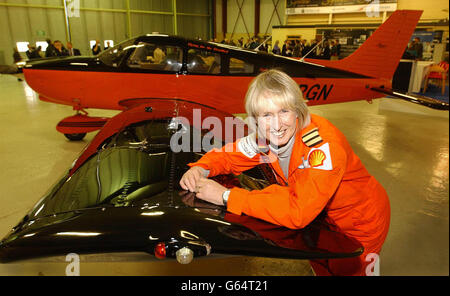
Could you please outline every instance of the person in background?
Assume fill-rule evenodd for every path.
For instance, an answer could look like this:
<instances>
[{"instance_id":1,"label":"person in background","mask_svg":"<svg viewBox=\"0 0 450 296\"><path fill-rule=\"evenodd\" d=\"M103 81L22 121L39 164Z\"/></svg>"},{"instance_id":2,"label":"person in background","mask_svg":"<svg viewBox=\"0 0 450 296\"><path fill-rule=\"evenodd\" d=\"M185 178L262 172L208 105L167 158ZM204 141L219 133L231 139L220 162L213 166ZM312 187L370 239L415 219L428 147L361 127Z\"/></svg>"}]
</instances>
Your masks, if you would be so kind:
<instances>
[{"instance_id":1,"label":"person in background","mask_svg":"<svg viewBox=\"0 0 450 296\"><path fill-rule=\"evenodd\" d=\"M419 37L415 37L412 44L412 49L415 53L415 59L418 60L422 60L423 56L423 45Z\"/></svg>"},{"instance_id":2,"label":"person in background","mask_svg":"<svg viewBox=\"0 0 450 296\"><path fill-rule=\"evenodd\" d=\"M297 39L294 41L294 45L292 55L294 57L301 57L301 45L300 40Z\"/></svg>"},{"instance_id":3,"label":"person in background","mask_svg":"<svg viewBox=\"0 0 450 296\"><path fill-rule=\"evenodd\" d=\"M35 46L30 46L32 45L28 44L28 50L26 52L27 57L29 60L42 58L40 54L41 48L41 46L40 45L37 49Z\"/></svg>"},{"instance_id":4,"label":"person in background","mask_svg":"<svg viewBox=\"0 0 450 296\"><path fill-rule=\"evenodd\" d=\"M108 40L106 43L106 47L105 45L104 50L106 50L111 47L110 43Z\"/></svg>"},{"instance_id":5,"label":"person in background","mask_svg":"<svg viewBox=\"0 0 450 296\"><path fill-rule=\"evenodd\" d=\"M14 63L15 64L22 61L23 59L17 47L14 47L13 50L13 59ZM24 81L20 78L17 78L18 81ZM13 66L17 68L17 67L18 66L14 65Z\"/></svg>"},{"instance_id":6,"label":"person in background","mask_svg":"<svg viewBox=\"0 0 450 296\"><path fill-rule=\"evenodd\" d=\"M303 38L302 43L302 57L305 57L307 55L311 48L310 49L310 45L305 38L304 40Z\"/></svg>"},{"instance_id":7,"label":"person in background","mask_svg":"<svg viewBox=\"0 0 450 296\"><path fill-rule=\"evenodd\" d=\"M272 53L275 54L279 55L281 54L281 50L279 46L279 40L276 40L272 50Z\"/></svg>"},{"instance_id":8,"label":"person in background","mask_svg":"<svg viewBox=\"0 0 450 296\"><path fill-rule=\"evenodd\" d=\"M341 52L341 45L338 38L337 40L336 38L335 43L337 55L337 59L339 59Z\"/></svg>"},{"instance_id":9,"label":"person in background","mask_svg":"<svg viewBox=\"0 0 450 296\"><path fill-rule=\"evenodd\" d=\"M288 40L285 40L282 47L281 51L281 55L284 56L286 56L286 54L288 47Z\"/></svg>"},{"instance_id":10,"label":"person in background","mask_svg":"<svg viewBox=\"0 0 450 296\"><path fill-rule=\"evenodd\" d=\"M411 42L407 47L402 57L404 59L415 60L417 55L416 50L415 50L413 42Z\"/></svg>"},{"instance_id":11,"label":"person in background","mask_svg":"<svg viewBox=\"0 0 450 296\"><path fill-rule=\"evenodd\" d=\"M28 50L27 49L26 54L29 60L30 58L31 60L32 53L35 49L31 44L27 44Z\"/></svg>"},{"instance_id":12,"label":"person in background","mask_svg":"<svg viewBox=\"0 0 450 296\"><path fill-rule=\"evenodd\" d=\"M71 42L67 42L67 49L69 56L81 56L80 50L76 48L73 48L73 46Z\"/></svg>"},{"instance_id":13,"label":"person in background","mask_svg":"<svg viewBox=\"0 0 450 296\"><path fill-rule=\"evenodd\" d=\"M23 59L17 47L13 48L13 59L14 63L17 63L22 61Z\"/></svg>"},{"instance_id":14,"label":"person in background","mask_svg":"<svg viewBox=\"0 0 450 296\"><path fill-rule=\"evenodd\" d=\"M55 47L54 56L69 56L69 54L66 48L65 48L60 40L55 40L53 43L54 49Z\"/></svg>"},{"instance_id":15,"label":"person in background","mask_svg":"<svg viewBox=\"0 0 450 296\"><path fill-rule=\"evenodd\" d=\"M317 43L318 43L316 39L312 39L310 43L310 46L309 50L311 51L308 56L308 58L316 58L318 57L317 52L318 52L318 48Z\"/></svg>"},{"instance_id":16,"label":"person in background","mask_svg":"<svg viewBox=\"0 0 450 296\"><path fill-rule=\"evenodd\" d=\"M41 51L42 53L42 46L38 46L34 52L33 51L34 58L41 58L43 57Z\"/></svg>"},{"instance_id":17,"label":"person in background","mask_svg":"<svg viewBox=\"0 0 450 296\"><path fill-rule=\"evenodd\" d=\"M244 48L245 48L249 49L252 42L252 38L250 38L248 40L247 38L247 42L244 44Z\"/></svg>"},{"instance_id":18,"label":"person in background","mask_svg":"<svg viewBox=\"0 0 450 296\"><path fill-rule=\"evenodd\" d=\"M100 41L98 40L96 40L96 42L94 46L92 47L92 51L93 55L98 55L101 51L102 49L101 48Z\"/></svg>"},{"instance_id":19,"label":"person in background","mask_svg":"<svg viewBox=\"0 0 450 296\"><path fill-rule=\"evenodd\" d=\"M325 218L333 230L341 232L359 241L364 246L364 253L359 257L344 259L327 259L310 261L312 267L317 275L368 275L367 268L373 261L366 258L377 258L388 232L390 221L390 207L387 193L374 177L370 175L344 136L334 125L324 118L310 113L297 82L281 71L272 69L261 73L251 81L245 100L245 106L248 116L256 122L255 132L221 148L209 151L197 162L189 164L190 168L182 177L180 181L181 188L196 193L196 197L217 205L225 206L228 211L236 215L246 215L292 229L300 229L305 227L321 214L326 214ZM232 173L237 175L262 163L267 163L277 177L277 183L260 190L248 190L236 187L228 189L208 177Z\"/></svg>"},{"instance_id":20,"label":"person in background","mask_svg":"<svg viewBox=\"0 0 450 296\"><path fill-rule=\"evenodd\" d=\"M287 57L292 57L293 48L289 42L288 41L285 53L286 58Z\"/></svg>"},{"instance_id":21,"label":"person in background","mask_svg":"<svg viewBox=\"0 0 450 296\"><path fill-rule=\"evenodd\" d=\"M330 60L331 54L330 46L328 42L329 41L324 41L323 44L321 51L320 58L326 60Z\"/></svg>"},{"instance_id":22,"label":"person in background","mask_svg":"<svg viewBox=\"0 0 450 296\"><path fill-rule=\"evenodd\" d=\"M244 38L242 37L238 39L238 43L240 47L244 47Z\"/></svg>"},{"instance_id":23,"label":"person in background","mask_svg":"<svg viewBox=\"0 0 450 296\"><path fill-rule=\"evenodd\" d=\"M260 45L259 41L259 37L255 36L252 38L252 42L250 44L249 49L255 49Z\"/></svg>"},{"instance_id":24,"label":"person in background","mask_svg":"<svg viewBox=\"0 0 450 296\"><path fill-rule=\"evenodd\" d=\"M330 59L333 60L338 60L338 57L336 44L334 40L332 40L331 43L330 53L331 55Z\"/></svg>"},{"instance_id":25,"label":"person in background","mask_svg":"<svg viewBox=\"0 0 450 296\"><path fill-rule=\"evenodd\" d=\"M154 55L149 58L151 62L158 64L162 62L165 58L166 56L164 52L160 47L156 47L153 53L153 54Z\"/></svg>"},{"instance_id":26,"label":"person in background","mask_svg":"<svg viewBox=\"0 0 450 296\"><path fill-rule=\"evenodd\" d=\"M52 39L46 39L47 45L47 47L45 53L45 57L52 57L57 55L55 51L55 48L52 41L50 40Z\"/></svg>"}]
</instances>

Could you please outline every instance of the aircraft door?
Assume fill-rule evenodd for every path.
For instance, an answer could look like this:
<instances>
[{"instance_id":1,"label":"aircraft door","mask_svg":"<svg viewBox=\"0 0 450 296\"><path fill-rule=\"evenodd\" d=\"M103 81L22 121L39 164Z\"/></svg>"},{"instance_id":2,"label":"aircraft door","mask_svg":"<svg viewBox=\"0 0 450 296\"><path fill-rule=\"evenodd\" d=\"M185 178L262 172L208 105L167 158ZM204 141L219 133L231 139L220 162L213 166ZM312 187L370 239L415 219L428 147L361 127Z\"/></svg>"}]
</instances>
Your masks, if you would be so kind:
<instances>
[{"instance_id":1,"label":"aircraft door","mask_svg":"<svg viewBox=\"0 0 450 296\"><path fill-rule=\"evenodd\" d=\"M188 43L188 47L186 53L186 66L180 80L180 89L182 97L188 100L203 104L225 111L229 108L226 107L227 101L226 90L228 86L224 72L224 64L225 58L223 54L213 50L216 49L208 45Z\"/></svg>"},{"instance_id":2,"label":"aircraft door","mask_svg":"<svg viewBox=\"0 0 450 296\"><path fill-rule=\"evenodd\" d=\"M103 78L96 82L105 85L100 85L99 89L108 89L114 100L111 100L111 104L117 104L111 108L120 107L120 101L137 98L179 98L178 75L182 67L183 52L181 46L149 40L150 41L138 41L127 48L129 52L123 60L117 71L106 73L102 73Z\"/></svg>"}]
</instances>

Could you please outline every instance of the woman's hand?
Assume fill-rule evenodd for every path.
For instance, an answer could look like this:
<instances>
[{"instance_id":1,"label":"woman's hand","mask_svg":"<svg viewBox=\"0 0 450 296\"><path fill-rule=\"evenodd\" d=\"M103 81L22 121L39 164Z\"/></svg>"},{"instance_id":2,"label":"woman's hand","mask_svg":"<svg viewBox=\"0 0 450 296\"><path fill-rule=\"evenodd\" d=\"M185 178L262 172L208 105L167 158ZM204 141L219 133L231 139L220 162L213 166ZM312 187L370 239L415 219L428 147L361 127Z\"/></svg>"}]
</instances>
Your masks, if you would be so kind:
<instances>
[{"instance_id":1,"label":"woman's hand","mask_svg":"<svg viewBox=\"0 0 450 296\"><path fill-rule=\"evenodd\" d=\"M196 188L196 197L198 198L217 205L224 206L222 196L222 194L228 189L215 181L210 179L205 178L201 178L197 183Z\"/></svg>"},{"instance_id":2,"label":"woman's hand","mask_svg":"<svg viewBox=\"0 0 450 296\"><path fill-rule=\"evenodd\" d=\"M207 177L208 171L199 166L193 166L183 175L180 181L180 185L184 190L188 190L191 192L196 192L196 190L197 182L202 178L203 178Z\"/></svg>"}]
</instances>

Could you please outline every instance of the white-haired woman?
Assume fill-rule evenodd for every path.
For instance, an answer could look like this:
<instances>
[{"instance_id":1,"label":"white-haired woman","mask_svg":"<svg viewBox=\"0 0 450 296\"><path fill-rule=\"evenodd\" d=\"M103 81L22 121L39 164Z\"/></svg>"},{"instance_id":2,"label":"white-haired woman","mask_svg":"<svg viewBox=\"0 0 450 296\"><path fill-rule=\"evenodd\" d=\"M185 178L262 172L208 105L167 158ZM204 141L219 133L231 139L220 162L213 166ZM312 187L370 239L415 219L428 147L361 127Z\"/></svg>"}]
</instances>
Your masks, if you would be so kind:
<instances>
[{"instance_id":1,"label":"white-haired woman","mask_svg":"<svg viewBox=\"0 0 450 296\"><path fill-rule=\"evenodd\" d=\"M244 214L293 229L304 228L325 209L327 214L326 220L348 235L358 240L365 248L364 254L355 261L343 259L312 261L312 267L318 275L366 275L366 265L373 262L371 253L379 254L387 234L390 220L390 207L388 197L384 189L368 172L353 151L342 133L327 120L309 112L297 83L283 72L276 70L269 70L258 75L250 84L245 100L246 113L256 119L258 137L263 137L268 144L267 150L261 148L252 134L224 147L220 150L214 150L207 153L184 174L180 182L182 188L196 193L198 198L220 205L225 205L228 211L237 215ZM247 191L241 188L228 189L207 177L230 173L239 174L261 163L270 161L279 184L269 186L262 190Z\"/></svg>"}]
</instances>

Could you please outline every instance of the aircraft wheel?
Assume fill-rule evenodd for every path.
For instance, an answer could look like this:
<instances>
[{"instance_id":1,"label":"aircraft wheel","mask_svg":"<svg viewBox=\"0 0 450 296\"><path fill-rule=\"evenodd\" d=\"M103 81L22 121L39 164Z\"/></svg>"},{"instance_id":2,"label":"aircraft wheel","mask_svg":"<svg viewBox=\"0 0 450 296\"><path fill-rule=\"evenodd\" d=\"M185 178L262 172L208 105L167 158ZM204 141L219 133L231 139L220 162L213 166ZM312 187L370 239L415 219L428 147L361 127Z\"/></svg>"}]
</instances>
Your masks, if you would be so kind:
<instances>
[{"instance_id":1,"label":"aircraft wheel","mask_svg":"<svg viewBox=\"0 0 450 296\"><path fill-rule=\"evenodd\" d=\"M72 134L64 134L66 138L67 138L72 141L79 141L83 139L85 137L86 133L74 133Z\"/></svg>"}]
</instances>

